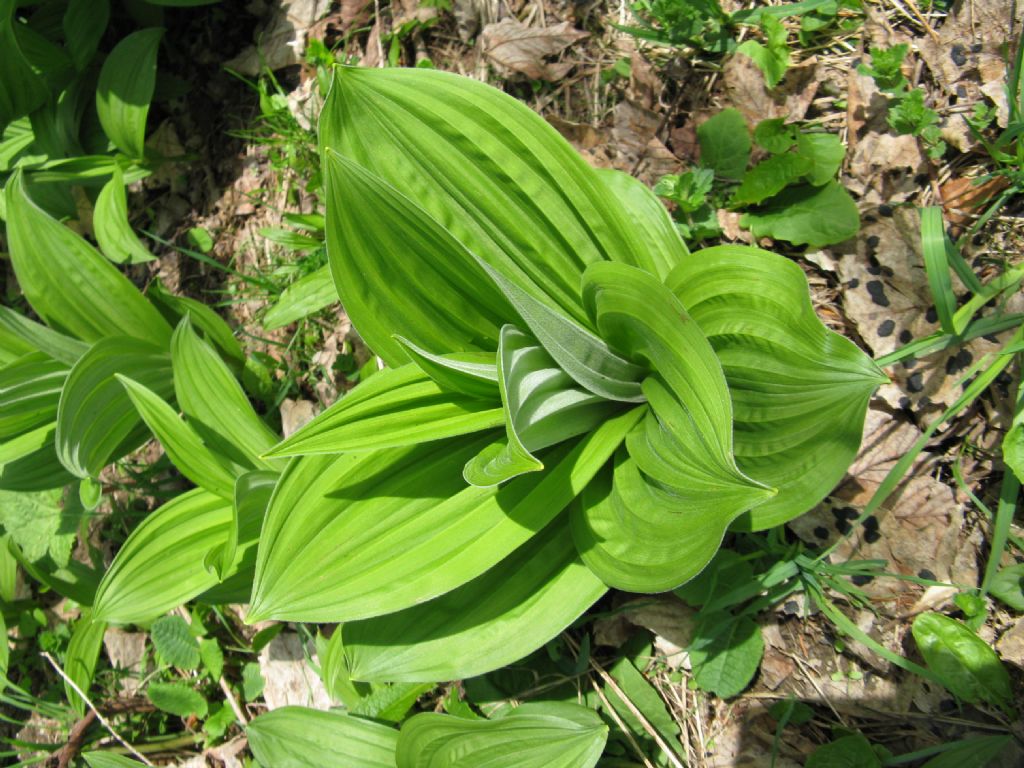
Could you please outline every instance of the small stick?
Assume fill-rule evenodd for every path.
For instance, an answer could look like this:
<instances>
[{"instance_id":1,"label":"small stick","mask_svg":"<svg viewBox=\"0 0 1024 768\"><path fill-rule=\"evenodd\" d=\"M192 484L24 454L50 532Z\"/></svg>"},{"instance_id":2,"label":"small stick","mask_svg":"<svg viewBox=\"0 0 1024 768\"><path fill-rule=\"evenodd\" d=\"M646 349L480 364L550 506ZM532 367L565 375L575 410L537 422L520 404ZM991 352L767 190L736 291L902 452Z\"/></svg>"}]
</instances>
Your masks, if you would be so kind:
<instances>
[{"instance_id":1,"label":"small stick","mask_svg":"<svg viewBox=\"0 0 1024 768\"><path fill-rule=\"evenodd\" d=\"M605 706L606 711L615 721L637 754L643 761L645 768L655 768L645 754L628 727L623 721L608 699L603 691L595 679L591 676L590 681L595 691Z\"/></svg>"},{"instance_id":2,"label":"small stick","mask_svg":"<svg viewBox=\"0 0 1024 768\"><path fill-rule=\"evenodd\" d=\"M98 710L87 695L81 689L66 673L49 653L44 651L41 654L70 687L79 695L107 731L135 757L148 767L155 765L116 732L108 720Z\"/></svg>"},{"instance_id":3,"label":"small stick","mask_svg":"<svg viewBox=\"0 0 1024 768\"><path fill-rule=\"evenodd\" d=\"M60 750L49 757L45 764L49 768L69 768L71 762L80 752L84 743L86 733L89 727L96 719L95 711L90 710L80 719L74 725L70 730L67 742Z\"/></svg>"}]
</instances>

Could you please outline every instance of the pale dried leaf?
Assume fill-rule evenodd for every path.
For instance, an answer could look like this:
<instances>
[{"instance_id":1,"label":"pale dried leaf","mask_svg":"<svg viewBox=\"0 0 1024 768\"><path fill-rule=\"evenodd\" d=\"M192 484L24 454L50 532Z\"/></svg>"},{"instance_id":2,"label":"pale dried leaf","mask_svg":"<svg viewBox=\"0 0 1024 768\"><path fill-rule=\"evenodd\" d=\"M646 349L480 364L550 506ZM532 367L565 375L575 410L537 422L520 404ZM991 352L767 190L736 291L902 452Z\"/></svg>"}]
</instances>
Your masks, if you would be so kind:
<instances>
[{"instance_id":1,"label":"pale dried leaf","mask_svg":"<svg viewBox=\"0 0 1024 768\"><path fill-rule=\"evenodd\" d=\"M302 706L325 710L331 707L331 700L320 678L308 663L306 650L301 639L296 633L284 632L274 638L259 654L260 671L266 683L262 696L270 710L289 705Z\"/></svg>"}]
</instances>

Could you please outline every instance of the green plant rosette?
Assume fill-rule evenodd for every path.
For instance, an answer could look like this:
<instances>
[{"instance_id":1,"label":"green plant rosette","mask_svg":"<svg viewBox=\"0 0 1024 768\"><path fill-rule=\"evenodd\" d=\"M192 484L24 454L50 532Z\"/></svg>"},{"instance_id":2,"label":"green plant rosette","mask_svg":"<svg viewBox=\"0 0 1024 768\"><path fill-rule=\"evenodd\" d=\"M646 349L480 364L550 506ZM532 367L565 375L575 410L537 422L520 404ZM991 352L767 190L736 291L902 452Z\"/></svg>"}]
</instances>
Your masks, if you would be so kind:
<instances>
[{"instance_id":1,"label":"green plant rosette","mask_svg":"<svg viewBox=\"0 0 1024 768\"><path fill-rule=\"evenodd\" d=\"M857 451L869 397L886 377L852 342L826 329L813 313L803 272L792 261L754 247L724 246L689 254L660 203L646 187L622 173L594 170L543 120L518 101L479 82L435 71L338 69L320 124L330 266L343 305L362 337L387 365L266 455L291 458L273 494L260 538L249 618L343 623L344 647L353 678L380 681L431 681L476 675L517 660L567 628L611 587L644 593L669 590L696 576L714 556L729 528L762 529L783 523L816 505L839 481Z\"/></svg>"}]
</instances>

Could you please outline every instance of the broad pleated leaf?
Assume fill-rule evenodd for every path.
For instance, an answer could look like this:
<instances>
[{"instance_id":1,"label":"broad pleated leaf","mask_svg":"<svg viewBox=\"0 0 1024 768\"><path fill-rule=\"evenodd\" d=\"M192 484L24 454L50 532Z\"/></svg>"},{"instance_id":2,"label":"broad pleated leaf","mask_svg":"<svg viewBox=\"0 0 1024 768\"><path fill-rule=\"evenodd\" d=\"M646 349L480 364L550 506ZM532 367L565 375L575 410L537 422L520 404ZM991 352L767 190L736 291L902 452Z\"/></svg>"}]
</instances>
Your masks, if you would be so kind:
<instances>
[{"instance_id":1,"label":"broad pleated leaf","mask_svg":"<svg viewBox=\"0 0 1024 768\"><path fill-rule=\"evenodd\" d=\"M324 266L298 280L286 288L278 299L263 317L263 325L266 330L272 330L283 327L317 312L337 302L338 296L329 266Z\"/></svg>"},{"instance_id":2,"label":"broad pleated leaf","mask_svg":"<svg viewBox=\"0 0 1024 768\"><path fill-rule=\"evenodd\" d=\"M607 590L604 584L578 559L564 515L559 517L547 528L492 569L459 588L429 602L387 616L344 624L342 629L352 677L359 680L411 682L463 679L507 665L531 653L571 624Z\"/></svg>"},{"instance_id":3,"label":"broad pleated leaf","mask_svg":"<svg viewBox=\"0 0 1024 768\"><path fill-rule=\"evenodd\" d=\"M169 341L171 329L156 310L129 281L94 248L81 237L54 219L29 199L25 191L23 176L19 170L6 184L8 234L11 260L21 288L35 311L52 327L90 343L111 335L133 336L163 345Z\"/></svg>"},{"instance_id":4,"label":"broad pleated leaf","mask_svg":"<svg viewBox=\"0 0 1024 768\"><path fill-rule=\"evenodd\" d=\"M564 371L583 387L605 399L632 402L643 401L639 381L645 373L644 369L622 358L609 349L606 343L589 331L525 291L485 264L484 269L500 288L525 324L552 358L559 364Z\"/></svg>"},{"instance_id":5,"label":"broad pleated leaf","mask_svg":"<svg viewBox=\"0 0 1024 768\"><path fill-rule=\"evenodd\" d=\"M0 134L8 124L15 119L27 114L46 101L49 90L45 82L33 69L22 50L14 29L14 13L18 4L17 0L0 0Z\"/></svg>"},{"instance_id":6,"label":"broad pleated leaf","mask_svg":"<svg viewBox=\"0 0 1024 768\"><path fill-rule=\"evenodd\" d=\"M135 234L130 225L123 175L120 169L115 166L111 179L102 188L97 198L93 219L93 226L96 239L104 255L113 262L134 264L150 261L155 258Z\"/></svg>"},{"instance_id":7,"label":"broad pleated leaf","mask_svg":"<svg viewBox=\"0 0 1024 768\"><path fill-rule=\"evenodd\" d=\"M171 345L174 374L174 384L177 400L190 424L214 453L248 468L274 469L276 465L261 458L277 441L277 437L257 415L240 385L229 368L211 346L198 337L186 317L175 330Z\"/></svg>"},{"instance_id":8,"label":"broad pleated leaf","mask_svg":"<svg viewBox=\"0 0 1024 768\"><path fill-rule=\"evenodd\" d=\"M711 346L676 297L653 277L639 270L620 264L603 263L592 266L584 277L583 287L585 302L603 336L613 345L656 372L644 382L644 393L657 417L657 425L673 439L673 462L678 465L681 476L694 473L713 486L735 486L749 490L753 498L763 495L764 486L744 476L736 467L732 451L732 411L724 375ZM651 403L651 389L670 396ZM646 472L643 459L635 457Z\"/></svg>"},{"instance_id":9,"label":"broad pleated leaf","mask_svg":"<svg viewBox=\"0 0 1024 768\"><path fill-rule=\"evenodd\" d=\"M211 553L213 557L210 562L221 578L226 578L233 568L246 571L250 582L246 597L251 589L251 582L255 567L256 552L255 547L258 541L264 517L279 477L277 473L261 470L254 470L239 477L234 486L232 520L227 539L222 549Z\"/></svg>"},{"instance_id":10,"label":"broad pleated leaf","mask_svg":"<svg viewBox=\"0 0 1024 768\"><path fill-rule=\"evenodd\" d=\"M55 421L60 393L68 374L68 366L40 353L31 353L0 369L0 440L7 439L23 432Z\"/></svg>"},{"instance_id":11,"label":"broad pleated leaf","mask_svg":"<svg viewBox=\"0 0 1024 768\"><path fill-rule=\"evenodd\" d=\"M138 768L144 764L115 753L107 752L87 752L82 755L86 762L89 768Z\"/></svg>"},{"instance_id":12,"label":"broad pleated leaf","mask_svg":"<svg viewBox=\"0 0 1024 768\"><path fill-rule=\"evenodd\" d=\"M55 450L54 439L57 425L50 423L0 444L0 490L26 492L47 490L62 487L75 478L66 470L60 461Z\"/></svg>"},{"instance_id":13,"label":"broad pleated leaf","mask_svg":"<svg viewBox=\"0 0 1024 768\"><path fill-rule=\"evenodd\" d=\"M117 148L132 158L141 158L144 153L146 121L156 82L157 55L164 30L160 28L149 28L134 32L123 38L110 53L102 67L96 89L96 109L103 130Z\"/></svg>"},{"instance_id":14,"label":"broad pleated leaf","mask_svg":"<svg viewBox=\"0 0 1024 768\"><path fill-rule=\"evenodd\" d=\"M87 695L92 683L107 625L103 622L93 620L87 610L75 624L64 660L64 669L70 679ZM65 681L65 696L81 717L85 713L86 703L69 684Z\"/></svg>"},{"instance_id":15,"label":"broad pleated leaf","mask_svg":"<svg viewBox=\"0 0 1024 768\"><path fill-rule=\"evenodd\" d=\"M71 369L61 395L57 417L56 448L61 461L70 472L79 477L97 477L103 467L143 443L149 434L125 389L114 376L122 374L153 390L160 397L170 399L174 390L170 359L164 350L144 341L124 336L115 336L98 342Z\"/></svg>"},{"instance_id":16,"label":"broad pleated leaf","mask_svg":"<svg viewBox=\"0 0 1024 768\"><path fill-rule=\"evenodd\" d=\"M269 456L281 456L373 450L410 445L495 428L505 423L496 388L490 400L443 390L416 365L408 364L399 368L382 370L355 388L287 439L265 454Z\"/></svg>"},{"instance_id":17,"label":"broad pleated leaf","mask_svg":"<svg viewBox=\"0 0 1024 768\"><path fill-rule=\"evenodd\" d=\"M488 353L435 354L423 349L401 336L395 336L412 361L440 387L446 391L460 393L483 399L493 399L500 396L498 385L499 376L495 356Z\"/></svg>"},{"instance_id":18,"label":"broad pleated leaf","mask_svg":"<svg viewBox=\"0 0 1024 768\"><path fill-rule=\"evenodd\" d=\"M412 200L356 163L328 149L323 156L328 212L326 239L333 278L347 313L368 345L391 366L399 366L408 359L393 335L402 335L423 348L442 352L495 351L501 324L513 315L501 295L456 238Z\"/></svg>"},{"instance_id":19,"label":"broad pleated leaf","mask_svg":"<svg viewBox=\"0 0 1024 768\"><path fill-rule=\"evenodd\" d=\"M164 399L145 386L125 376L116 375L117 379L126 390L135 408L149 429L160 442L168 456L181 473L194 483L225 499L232 499L234 494L235 477L230 468L208 449L198 434L177 413Z\"/></svg>"},{"instance_id":20,"label":"broad pleated leaf","mask_svg":"<svg viewBox=\"0 0 1024 768\"><path fill-rule=\"evenodd\" d=\"M461 476L462 465L492 439L492 435L340 457L305 457L289 465L274 496L262 534L250 619L269 618L302 621L344 621L394 611L431 599L479 575L536 534L574 498L606 462L642 413L640 408L611 419L575 445L567 443L544 455L548 470L518 478L501 488L466 487Z\"/></svg>"},{"instance_id":21,"label":"broad pleated leaf","mask_svg":"<svg viewBox=\"0 0 1024 768\"><path fill-rule=\"evenodd\" d=\"M0 306L0 364L6 365L27 354L35 352L41 352L69 366L75 363L88 349L88 345L57 332L41 324L27 318L7 307Z\"/></svg>"},{"instance_id":22,"label":"broad pleated leaf","mask_svg":"<svg viewBox=\"0 0 1024 768\"><path fill-rule=\"evenodd\" d=\"M321 148L347 157L412 199L478 258L581 323L588 323L579 301L579 277L586 265L605 258L650 267L646 238L638 235L623 207L580 156L551 126L520 102L477 81L428 70L375 70L347 68L338 71L319 124ZM359 272L363 256L331 250L332 265L346 309L364 288L344 281ZM402 329L404 303L386 309L383 322L427 349L457 351L426 344ZM329 189L336 205L354 208L364 202L357 190ZM451 287L430 298L430 305L450 314ZM450 259L451 267L464 276L480 274L462 255ZM407 265L406 280L419 280L422 272ZM327 224L328 237L334 227L335 219ZM352 318L360 330L360 312ZM338 260L348 262L337 270Z\"/></svg>"},{"instance_id":23,"label":"broad pleated leaf","mask_svg":"<svg viewBox=\"0 0 1024 768\"><path fill-rule=\"evenodd\" d=\"M729 524L746 508L743 496L738 504L725 493L719 496L710 489L680 493L653 482L638 469L636 462L623 451L617 458L614 471L606 471L586 488L578 504L572 510L573 533L583 560L608 586L632 592L662 592L676 587L697 575L717 553Z\"/></svg>"},{"instance_id":24,"label":"broad pleated leaf","mask_svg":"<svg viewBox=\"0 0 1024 768\"><path fill-rule=\"evenodd\" d=\"M196 489L177 497L151 513L136 527L114 559L97 592L93 612L93 619L115 624L138 623L149 621L194 598L217 583L218 577L202 566L209 550L223 545L227 539L232 516L231 503L203 489Z\"/></svg>"},{"instance_id":25,"label":"broad pleated leaf","mask_svg":"<svg viewBox=\"0 0 1024 768\"><path fill-rule=\"evenodd\" d=\"M805 277L797 265L775 254L745 246L722 246L699 251L675 270L667 282L713 345L724 370L734 408L736 461L744 472L779 490L778 495L741 518L742 526L760 530L780 524L812 508L838 483L858 450L867 403L873 391L887 379L872 361L849 340L825 328L813 311Z\"/></svg>"},{"instance_id":26,"label":"broad pleated leaf","mask_svg":"<svg viewBox=\"0 0 1024 768\"><path fill-rule=\"evenodd\" d=\"M567 768L593 768L602 754L608 734L608 727L595 711L579 705L559 702L525 703L498 720L472 720L439 713L420 713L403 724L398 742L397 768Z\"/></svg>"},{"instance_id":27,"label":"broad pleated leaf","mask_svg":"<svg viewBox=\"0 0 1024 768\"><path fill-rule=\"evenodd\" d=\"M499 385L506 417L506 440L490 446L466 465L463 475L470 484L482 486L493 486L522 474L542 470L545 466L533 453L537 451L593 429L615 411L615 405L579 388L534 339L509 324L502 328L498 354Z\"/></svg>"},{"instance_id":28,"label":"broad pleated leaf","mask_svg":"<svg viewBox=\"0 0 1024 768\"><path fill-rule=\"evenodd\" d=\"M597 169L596 174L607 189L621 201L637 232L642 233L650 254L649 262L636 264L662 280L680 263L688 256L689 252L665 206L648 186L629 174L613 169ZM611 254L611 259L616 260L616 254Z\"/></svg>"},{"instance_id":29,"label":"broad pleated leaf","mask_svg":"<svg viewBox=\"0 0 1024 768\"><path fill-rule=\"evenodd\" d=\"M398 730L387 726L335 711L323 711L293 706L286 706L265 713L252 720L246 729L249 745L259 764L268 768L322 768L333 765L349 768L395 768L395 752L398 740Z\"/></svg>"}]
</instances>

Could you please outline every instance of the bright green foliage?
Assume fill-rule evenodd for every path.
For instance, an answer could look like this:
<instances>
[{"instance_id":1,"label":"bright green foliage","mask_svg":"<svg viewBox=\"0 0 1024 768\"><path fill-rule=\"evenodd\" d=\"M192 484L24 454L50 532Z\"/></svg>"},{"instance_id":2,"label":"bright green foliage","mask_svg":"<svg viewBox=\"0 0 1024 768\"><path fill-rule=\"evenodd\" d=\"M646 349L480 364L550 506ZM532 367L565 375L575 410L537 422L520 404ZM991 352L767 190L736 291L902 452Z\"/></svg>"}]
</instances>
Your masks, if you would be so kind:
<instances>
[{"instance_id":1,"label":"bright green foliage","mask_svg":"<svg viewBox=\"0 0 1024 768\"><path fill-rule=\"evenodd\" d=\"M738 110L729 108L708 119L698 129L702 165L683 174L663 177L654 191L678 204L677 225L681 234L688 239L700 240L719 234L715 209L724 206L745 211L739 222L757 237L766 236L816 248L843 241L855 235L859 227L859 215L853 197L834 180L845 155L845 149L838 136L802 130L779 119L764 120L755 127L752 138L770 155L751 168L747 169L752 149L751 136L745 120Z\"/></svg>"},{"instance_id":2,"label":"bright green foliage","mask_svg":"<svg viewBox=\"0 0 1024 768\"><path fill-rule=\"evenodd\" d=\"M91 684L102 646L103 637L107 627L104 622L92 620L89 614L85 613L76 624L65 656L64 667L68 676L82 692L87 692ZM80 715L85 714L86 704L70 684L65 683L65 692L68 700Z\"/></svg>"},{"instance_id":3,"label":"bright green foliage","mask_svg":"<svg viewBox=\"0 0 1024 768\"><path fill-rule=\"evenodd\" d=\"M259 716L250 723L246 730L250 746L259 764L268 768L309 768L343 763L349 768L395 768L395 752L398 741L398 731L381 724L337 712L328 712L298 707L282 707Z\"/></svg>"},{"instance_id":4,"label":"bright green foliage","mask_svg":"<svg viewBox=\"0 0 1024 768\"><path fill-rule=\"evenodd\" d=\"M790 57L790 49L787 43L788 32L781 22L773 15L764 15L761 20L761 29L765 39L764 44L754 40L746 40L737 47L736 52L749 56L763 73L768 87L773 89L780 83L788 68Z\"/></svg>"},{"instance_id":5,"label":"bright green foliage","mask_svg":"<svg viewBox=\"0 0 1024 768\"><path fill-rule=\"evenodd\" d=\"M556 703L523 704L498 720L470 720L432 713L417 715L404 724L400 732L396 757L397 768L432 768L437 765L458 768L486 765L495 768L593 768L601 755L607 736L608 728L594 711L576 705Z\"/></svg>"},{"instance_id":6,"label":"bright green foliage","mask_svg":"<svg viewBox=\"0 0 1024 768\"><path fill-rule=\"evenodd\" d=\"M339 70L320 124L327 202L326 246L341 299L358 330L393 369L376 374L271 452L295 456L273 494L261 537L249 618L341 622L348 671L355 680L414 682L463 677L496 668L532 651L573 621L610 586L646 591L669 590L697 574L714 555L729 525L764 528L794 517L821 499L841 476L857 447L866 400L884 377L856 347L825 329L815 317L798 267L758 249L714 249L690 257L654 197L634 184L590 169L554 131L523 105L479 83L427 70ZM807 158L808 175L835 160L817 145ZM731 148L714 144L719 174L730 174ZM751 145L745 124L733 138Z\"/></svg>"},{"instance_id":7,"label":"bright green foliage","mask_svg":"<svg viewBox=\"0 0 1024 768\"><path fill-rule=\"evenodd\" d=\"M124 185L123 174L116 166L109 182L103 186L97 199L93 219L94 234L101 249L108 259L117 263L140 263L152 260L154 257L133 232L128 220L127 198Z\"/></svg>"},{"instance_id":8,"label":"bright green foliage","mask_svg":"<svg viewBox=\"0 0 1024 768\"><path fill-rule=\"evenodd\" d=\"M880 89L892 93L903 90L907 85L907 81L902 72L903 61L909 51L909 47L906 43L895 45L889 48L883 48L871 47L869 52L871 57L871 66L861 63L858 67L859 73L872 77Z\"/></svg>"}]
</instances>

